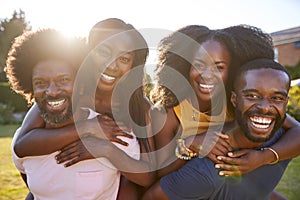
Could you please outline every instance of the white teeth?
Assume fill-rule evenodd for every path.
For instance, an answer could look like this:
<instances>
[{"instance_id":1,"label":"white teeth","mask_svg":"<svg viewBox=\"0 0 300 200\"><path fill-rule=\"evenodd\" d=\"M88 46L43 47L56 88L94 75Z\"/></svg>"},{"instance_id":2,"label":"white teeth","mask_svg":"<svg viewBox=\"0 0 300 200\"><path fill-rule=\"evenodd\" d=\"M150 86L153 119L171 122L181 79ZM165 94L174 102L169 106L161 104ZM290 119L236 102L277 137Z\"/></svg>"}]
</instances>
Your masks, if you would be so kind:
<instances>
[{"instance_id":1,"label":"white teeth","mask_svg":"<svg viewBox=\"0 0 300 200\"><path fill-rule=\"evenodd\" d=\"M263 129L267 129L269 126L270 125L266 125L258 124L253 123L253 126L257 128Z\"/></svg>"},{"instance_id":2,"label":"white teeth","mask_svg":"<svg viewBox=\"0 0 300 200\"><path fill-rule=\"evenodd\" d=\"M200 84L199 83L200 87L207 89L211 89L215 86L214 85Z\"/></svg>"},{"instance_id":3,"label":"white teeth","mask_svg":"<svg viewBox=\"0 0 300 200\"><path fill-rule=\"evenodd\" d=\"M115 79L115 77L110 76L103 73L101 73L102 78L103 78L109 81L114 81Z\"/></svg>"},{"instance_id":4,"label":"white teeth","mask_svg":"<svg viewBox=\"0 0 300 200\"><path fill-rule=\"evenodd\" d=\"M61 106L65 101L65 99L61 99L63 100L55 101L49 101L47 102L50 106L55 107Z\"/></svg>"},{"instance_id":5,"label":"white teeth","mask_svg":"<svg viewBox=\"0 0 300 200\"><path fill-rule=\"evenodd\" d=\"M251 117L250 116L250 120L251 120L254 127L264 129L268 128L272 122L272 119L263 117L255 116Z\"/></svg>"}]
</instances>

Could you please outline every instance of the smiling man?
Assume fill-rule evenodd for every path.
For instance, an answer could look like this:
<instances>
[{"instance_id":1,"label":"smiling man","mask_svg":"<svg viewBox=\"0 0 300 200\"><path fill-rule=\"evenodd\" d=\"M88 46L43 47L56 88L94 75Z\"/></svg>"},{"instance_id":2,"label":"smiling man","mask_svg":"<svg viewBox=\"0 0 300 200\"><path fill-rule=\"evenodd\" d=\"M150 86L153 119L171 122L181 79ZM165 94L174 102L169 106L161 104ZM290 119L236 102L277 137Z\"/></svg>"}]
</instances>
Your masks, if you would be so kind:
<instances>
[{"instance_id":1,"label":"smiling man","mask_svg":"<svg viewBox=\"0 0 300 200\"><path fill-rule=\"evenodd\" d=\"M34 107L38 106L42 119L35 121L35 126L41 126L50 129L62 127L73 123L72 101L73 87L76 77L77 72L85 55L85 44L83 40L66 38L56 30L48 29L24 32L22 35L16 38L9 52L5 70L6 73L13 90L22 95L30 102L36 102ZM31 192L26 199L76 199L82 192L75 187L82 189L85 184L87 184L86 179L80 177L81 173L95 172L95 170L101 171L98 162L90 163L68 170L57 164L54 158L56 153L49 154L42 156L34 156L18 158L13 150L14 162ZM13 139L13 146L20 132L18 128ZM96 187L91 193L96 196L97 187ZM76 177L76 172L80 173ZM78 191L77 193L72 191Z\"/></svg>"},{"instance_id":2,"label":"smiling man","mask_svg":"<svg viewBox=\"0 0 300 200\"><path fill-rule=\"evenodd\" d=\"M274 162L270 165L263 166L253 171L238 178L234 177L221 177L222 173L219 169L221 164L215 165L209 158L195 158L190 161L182 168L165 176L149 190L148 190L143 199L238 199L268 199L271 193L279 181L290 160L278 162L278 154L269 146L275 142L283 133L281 126L285 118L286 106L288 99L288 93L290 86L290 77L286 70L280 64L268 59L259 59L247 63L240 68L235 77L236 78L231 98L232 103L235 108L235 121L230 123L226 123L222 131L227 133L229 145L236 149L259 149L272 152Z\"/></svg>"}]
</instances>

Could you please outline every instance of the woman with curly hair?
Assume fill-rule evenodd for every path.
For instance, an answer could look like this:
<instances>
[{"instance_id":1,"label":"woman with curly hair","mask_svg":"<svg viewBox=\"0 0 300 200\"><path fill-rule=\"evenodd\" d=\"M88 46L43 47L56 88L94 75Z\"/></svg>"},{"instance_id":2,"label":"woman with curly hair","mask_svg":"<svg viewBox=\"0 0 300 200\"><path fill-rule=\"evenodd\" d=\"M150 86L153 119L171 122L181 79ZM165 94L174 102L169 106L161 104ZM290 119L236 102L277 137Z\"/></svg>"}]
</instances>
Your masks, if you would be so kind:
<instances>
[{"instance_id":1,"label":"woman with curly hair","mask_svg":"<svg viewBox=\"0 0 300 200\"><path fill-rule=\"evenodd\" d=\"M236 176L247 173L261 166L294 157L300 153L297 149L299 142L295 134L299 131L299 123L288 115L283 126L287 131L284 137L272 146L272 150L243 150L234 152L228 143L226 135L214 132L222 130L223 123L234 120L233 110L230 101L230 96L233 86L232 82L236 72L242 64L255 59L262 58L274 59L274 55L271 37L255 27L244 25L234 26L219 30L211 30L204 26L193 25L182 28L163 39L158 47L159 53L159 58L157 70L157 86L151 92L151 97L153 102L161 105L160 109L166 112L154 112L152 115L157 117L152 118L153 130L157 152L158 163L160 167L158 174L159 178L179 169L189 160L198 155L205 156L215 162L217 167L221 169L220 176ZM286 148L286 139L295 138L292 145ZM152 196L158 183L147 192L147 197Z\"/></svg>"}]
</instances>

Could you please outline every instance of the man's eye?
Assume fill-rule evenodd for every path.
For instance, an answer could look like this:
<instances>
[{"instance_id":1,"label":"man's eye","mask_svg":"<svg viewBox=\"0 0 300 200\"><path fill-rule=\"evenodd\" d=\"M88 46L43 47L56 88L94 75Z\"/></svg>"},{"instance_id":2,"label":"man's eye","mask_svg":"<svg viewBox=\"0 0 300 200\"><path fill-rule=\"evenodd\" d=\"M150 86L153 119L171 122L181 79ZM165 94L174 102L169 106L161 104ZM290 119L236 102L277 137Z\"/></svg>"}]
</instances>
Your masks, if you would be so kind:
<instances>
[{"instance_id":1,"label":"man's eye","mask_svg":"<svg viewBox=\"0 0 300 200\"><path fill-rule=\"evenodd\" d=\"M61 84L65 84L71 81L71 79L67 77L64 77L60 79L60 82Z\"/></svg>"},{"instance_id":2,"label":"man's eye","mask_svg":"<svg viewBox=\"0 0 300 200\"><path fill-rule=\"evenodd\" d=\"M271 98L273 101L278 101L279 102L287 100L286 99L286 97L279 96L275 96Z\"/></svg>"},{"instance_id":3,"label":"man's eye","mask_svg":"<svg viewBox=\"0 0 300 200\"><path fill-rule=\"evenodd\" d=\"M244 95L246 98L251 99L259 99L260 97L258 95L254 94L248 94Z\"/></svg>"},{"instance_id":4,"label":"man's eye","mask_svg":"<svg viewBox=\"0 0 300 200\"><path fill-rule=\"evenodd\" d=\"M38 80L39 81L35 81L34 80L33 85L38 86L44 85L46 83L44 81Z\"/></svg>"}]
</instances>

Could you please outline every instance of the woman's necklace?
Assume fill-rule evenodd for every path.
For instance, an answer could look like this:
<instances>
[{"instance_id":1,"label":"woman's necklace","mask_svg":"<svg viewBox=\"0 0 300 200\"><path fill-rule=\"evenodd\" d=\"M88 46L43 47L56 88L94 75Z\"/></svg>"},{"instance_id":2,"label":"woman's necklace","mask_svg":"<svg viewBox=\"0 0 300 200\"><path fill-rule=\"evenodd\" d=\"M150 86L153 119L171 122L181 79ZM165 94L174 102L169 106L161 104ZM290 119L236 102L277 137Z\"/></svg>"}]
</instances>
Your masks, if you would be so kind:
<instances>
[{"instance_id":1,"label":"woman's necklace","mask_svg":"<svg viewBox=\"0 0 300 200\"><path fill-rule=\"evenodd\" d=\"M194 105L198 105L195 103L194 102L192 98L191 102L192 108L192 120L194 121L198 121L199 119L199 114L202 113L207 115L211 115L209 114L212 113L219 105L219 101L217 101L217 102L214 106L214 107L206 111L202 112L197 109L196 109Z\"/></svg>"}]
</instances>

